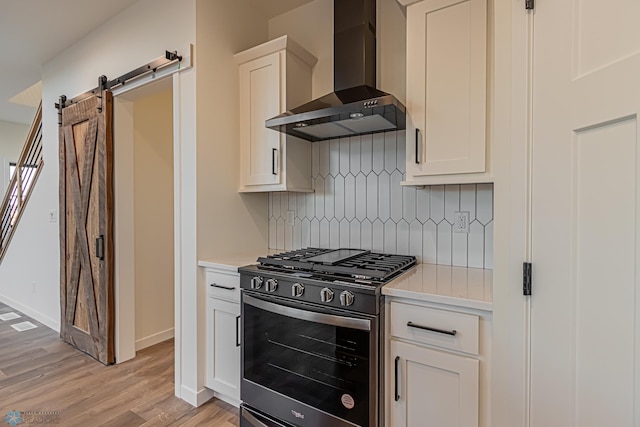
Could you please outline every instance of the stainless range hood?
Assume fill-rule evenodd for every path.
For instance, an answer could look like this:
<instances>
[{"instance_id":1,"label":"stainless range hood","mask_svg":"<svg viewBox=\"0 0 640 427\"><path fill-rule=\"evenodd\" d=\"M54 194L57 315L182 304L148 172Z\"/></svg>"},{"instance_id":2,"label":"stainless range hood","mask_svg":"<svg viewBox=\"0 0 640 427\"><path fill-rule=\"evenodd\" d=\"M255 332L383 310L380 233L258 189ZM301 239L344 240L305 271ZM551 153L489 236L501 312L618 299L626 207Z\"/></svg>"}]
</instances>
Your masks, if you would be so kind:
<instances>
[{"instance_id":1,"label":"stainless range hood","mask_svg":"<svg viewBox=\"0 0 640 427\"><path fill-rule=\"evenodd\" d=\"M376 0L334 0L334 92L302 105L266 121L266 127L313 142L362 134L405 129L406 123L405 107L396 97L375 88L376 74Z\"/></svg>"}]
</instances>

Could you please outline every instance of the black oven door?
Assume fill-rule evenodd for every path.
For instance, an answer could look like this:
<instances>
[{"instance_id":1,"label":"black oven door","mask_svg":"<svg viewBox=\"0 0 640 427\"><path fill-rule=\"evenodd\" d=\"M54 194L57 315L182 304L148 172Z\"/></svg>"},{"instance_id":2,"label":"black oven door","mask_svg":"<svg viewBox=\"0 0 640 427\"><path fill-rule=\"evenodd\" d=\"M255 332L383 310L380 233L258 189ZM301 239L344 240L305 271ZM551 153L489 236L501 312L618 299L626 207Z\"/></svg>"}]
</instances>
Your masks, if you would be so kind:
<instances>
[{"instance_id":1,"label":"black oven door","mask_svg":"<svg viewBox=\"0 0 640 427\"><path fill-rule=\"evenodd\" d=\"M307 304L300 303L294 305L280 298L251 295L245 291L242 297L243 322L242 373L241 398L247 404L279 419L297 426L377 426L378 354L378 326L376 317L356 316L338 311L329 311Z\"/></svg>"}]
</instances>

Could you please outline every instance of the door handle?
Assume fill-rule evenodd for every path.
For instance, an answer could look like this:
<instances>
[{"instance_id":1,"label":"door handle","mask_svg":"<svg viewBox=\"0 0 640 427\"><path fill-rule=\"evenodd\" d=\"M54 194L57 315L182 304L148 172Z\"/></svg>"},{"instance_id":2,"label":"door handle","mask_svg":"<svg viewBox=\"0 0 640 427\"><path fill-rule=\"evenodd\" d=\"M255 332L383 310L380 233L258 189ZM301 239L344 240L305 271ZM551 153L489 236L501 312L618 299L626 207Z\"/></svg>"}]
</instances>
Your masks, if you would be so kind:
<instances>
[{"instance_id":1,"label":"door handle","mask_svg":"<svg viewBox=\"0 0 640 427\"><path fill-rule=\"evenodd\" d=\"M104 235L99 236L101 237L96 238L96 247L95 254L96 252L96 257L101 260L104 260Z\"/></svg>"},{"instance_id":2,"label":"door handle","mask_svg":"<svg viewBox=\"0 0 640 427\"><path fill-rule=\"evenodd\" d=\"M395 396L395 400L396 402L400 400L399 387L398 381L399 379L399 363L400 357L396 355L395 360L395 378L394 382L395 388L394 386L395 391L394 392Z\"/></svg>"},{"instance_id":3,"label":"door handle","mask_svg":"<svg viewBox=\"0 0 640 427\"><path fill-rule=\"evenodd\" d=\"M273 175L277 175L276 166L277 150L278 149L274 148L272 150L272 173Z\"/></svg>"},{"instance_id":4,"label":"door handle","mask_svg":"<svg viewBox=\"0 0 640 427\"><path fill-rule=\"evenodd\" d=\"M241 345L240 338L239 325L241 317L239 314L236 318L236 347L238 347Z\"/></svg>"},{"instance_id":5,"label":"door handle","mask_svg":"<svg viewBox=\"0 0 640 427\"><path fill-rule=\"evenodd\" d=\"M420 133L420 129L416 128L415 131L415 162L416 164L420 164L419 151L419 145Z\"/></svg>"}]
</instances>

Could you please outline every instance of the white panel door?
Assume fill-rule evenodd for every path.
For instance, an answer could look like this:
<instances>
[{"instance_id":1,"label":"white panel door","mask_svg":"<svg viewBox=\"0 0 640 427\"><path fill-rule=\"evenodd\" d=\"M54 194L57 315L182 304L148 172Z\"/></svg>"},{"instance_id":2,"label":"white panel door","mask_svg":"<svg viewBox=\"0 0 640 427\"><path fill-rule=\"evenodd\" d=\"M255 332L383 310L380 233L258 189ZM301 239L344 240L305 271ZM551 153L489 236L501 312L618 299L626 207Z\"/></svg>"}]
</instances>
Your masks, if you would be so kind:
<instances>
[{"instance_id":1,"label":"white panel door","mask_svg":"<svg viewBox=\"0 0 640 427\"><path fill-rule=\"evenodd\" d=\"M243 64L239 66L240 84L240 130L242 143L241 156L243 178L242 182L247 185L276 184L280 183L279 163L280 149L280 133L265 127L265 121L281 113L281 56L282 52L276 52Z\"/></svg>"},{"instance_id":2,"label":"white panel door","mask_svg":"<svg viewBox=\"0 0 640 427\"><path fill-rule=\"evenodd\" d=\"M401 342L391 339L390 356L387 367L392 376L391 386L387 398L390 402L390 419L392 427L478 427L478 414L479 360Z\"/></svg>"},{"instance_id":3,"label":"white panel door","mask_svg":"<svg viewBox=\"0 0 640 427\"><path fill-rule=\"evenodd\" d=\"M531 427L636 427L640 425L640 291L637 272L639 263L638 240L640 236L638 201L640 188L637 119L640 107L640 3L636 0L596 0L537 1L534 17L532 219L533 294L531 298Z\"/></svg>"}]
</instances>

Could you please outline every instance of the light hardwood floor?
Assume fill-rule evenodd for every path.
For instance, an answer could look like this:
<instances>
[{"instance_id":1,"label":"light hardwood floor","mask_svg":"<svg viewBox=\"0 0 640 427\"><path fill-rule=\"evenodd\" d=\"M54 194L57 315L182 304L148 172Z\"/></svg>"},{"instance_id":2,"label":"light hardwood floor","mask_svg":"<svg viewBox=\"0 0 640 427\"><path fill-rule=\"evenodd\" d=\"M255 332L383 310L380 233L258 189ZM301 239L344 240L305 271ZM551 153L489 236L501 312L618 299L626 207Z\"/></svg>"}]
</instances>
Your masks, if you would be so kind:
<instances>
[{"instance_id":1,"label":"light hardwood floor","mask_svg":"<svg viewBox=\"0 0 640 427\"><path fill-rule=\"evenodd\" d=\"M230 405L215 399L196 409L174 396L174 349L173 340L166 341L138 352L136 359L117 365L105 366L61 341L57 333L0 302L0 315L13 311L21 315L19 319L0 322L0 424L4 425L4 418L8 411L59 411L59 426L112 426L116 427L141 426L201 426L232 427L238 425L238 410ZM18 332L9 325L27 321L37 324L37 329Z\"/></svg>"}]
</instances>

